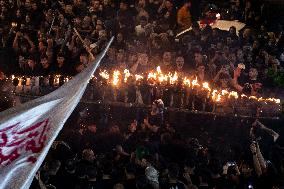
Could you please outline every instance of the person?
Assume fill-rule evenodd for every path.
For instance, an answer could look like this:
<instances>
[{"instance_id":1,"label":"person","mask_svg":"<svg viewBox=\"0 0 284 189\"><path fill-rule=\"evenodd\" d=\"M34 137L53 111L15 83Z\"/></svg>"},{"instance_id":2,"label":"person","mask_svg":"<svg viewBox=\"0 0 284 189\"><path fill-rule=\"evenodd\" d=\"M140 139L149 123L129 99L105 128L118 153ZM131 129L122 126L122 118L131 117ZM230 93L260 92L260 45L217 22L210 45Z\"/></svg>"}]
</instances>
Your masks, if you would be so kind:
<instances>
[{"instance_id":1,"label":"person","mask_svg":"<svg viewBox=\"0 0 284 189\"><path fill-rule=\"evenodd\" d=\"M185 0L184 5L178 10L177 17L177 22L179 26L180 29L183 30L187 29L191 26L192 22L191 17L190 10L189 10L191 6L191 2L189 0Z\"/></svg>"}]
</instances>

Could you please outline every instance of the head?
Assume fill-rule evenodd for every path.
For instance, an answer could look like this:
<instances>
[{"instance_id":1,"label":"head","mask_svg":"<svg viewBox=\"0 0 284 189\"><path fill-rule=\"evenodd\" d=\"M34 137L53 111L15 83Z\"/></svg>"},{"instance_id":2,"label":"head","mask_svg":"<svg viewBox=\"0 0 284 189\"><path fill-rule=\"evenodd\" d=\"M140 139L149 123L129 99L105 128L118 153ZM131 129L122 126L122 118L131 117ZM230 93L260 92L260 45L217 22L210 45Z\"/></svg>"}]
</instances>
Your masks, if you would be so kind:
<instances>
[{"instance_id":1,"label":"head","mask_svg":"<svg viewBox=\"0 0 284 189\"><path fill-rule=\"evenodd\" d=\"M40 62L43 68L46 69L48 68L50 64L49 65L48 57L46 56L42 56L40 60Z\"/></svg>"},{"instance_id":2,"label":"head","mask_svg":"<svg viewBox=\"0 0 284 189\"><path fill-rule=\"evenodd\" d=\"M80 54L80 63L85 64L89 63L88 62L88 57L87 53L84 52Z\"/></svg>"},{"instance_id":3,"label":"head","mask_svg":"<svg viewBox=\"0 0 284 189\"><path fill-rule=\"evenodd\" d=\"M184 2L184 6L186 6L188 8L192 7L191 6L191 1L189 0L185 0Z\"/></svg>"},{"instance_id":4,"label":"head","mask_svg":"<svg viewBox=\"0 0 284 189\"><path fill-rule=\"evenodd\" d=\"M29 68L34 68L36 65L35 61L33 57L29 57L31 58L28 58L28 63L27 61Z\"/></svg>"},{"instance_id":5,"label":"head","mask_svg":"<svg viewBox=\"0 0 284 189\"><path fill-rule=\"evenodd\" d=\"M128 130L129 132L134 133L136 131L137 127L137 121L136 120L134 121L129 125Z\"/></svg>"},{"instance_id":6,"label":"head","mask_svg":"<svg viewBox=\"0 0 284 189\"><path fill-rule=\"evenodd\" d=\"M138 60L139 64L144 66L148 65L148 61L149 59L147 54L145 53L139 53L138 56Z\"/></svg>"},{"instance_id":7,"label":"head","mask_svg":"<svg viewBox=\"0 0 284 189\"><path fill-rule=\"evenodd\" d=\"M94 150L88 149L84 149L82 153L82 159L92 163L95 159L95 155L93 151Z\"/></svg>"},{"instance_id":8,"label":"head","mask_svg":"<svg viewBox=\"0 0 284 189\"><path fill-rule=\"evenodd\" d=\"M184 58L182 56L178 56L176 59L176 66L178 70L182 70L184 65Z\"/></svg>"},{"instance_id":9,"label":"head","mask_svg":"<svg viewBox=\"0 0 284 189\"><path fill-rule=\"evenodd\" d=\"M258 72L256 68L250 68L249 73L249 78L252 80L257 80Z\"/></svg>"},{"instance_id":10,"label":"head","mask_svg":"<svg viewBox=\"0 0 284 189\"><path fill-rule=\"evenodd\" d=\"M57 62L58 66L63 66L65 61L65 56L64 58L63 53L62 55L61 53L57 55Z\"/></svg>"},{"instance_id":11,"label":"head","mask_svg":"<svg viewBox=\"0 0 284 189\"><path fill-rule=\"evenodd\" d=\"M140 24L143 28L144 27L147 25L147 18L145 16L141 16L140 19Z\"/></svg>"},{"instance_id":12,"label":"head","mask_svg":"<svg viewBox=\"0 0 284 189\"><path fill-rule=\"evenodd\" d=\"M87 127L90 132L95 134L97 132L97 128L96 124L89 124L91 125L87 125L89 126Z\"/></svg>"},{"instance_id":13,"label":"head","mask_svg":"<svg viewBox=\"0 0 284 189\"><path fill-rule=\"evenodd\" d=\"M230 26L229 33L232 35L236 35L236 27L232 26L231 28Z\"/></svg>"},{"instance_id":14,"label":"head","mask_svg":"<svg viewBox=\"0 0 284 189\"><path fill-rule=\"evenodd\" d=\"M116 58L117 62L124 62L125 58L125 55L124 50L120 49L117 53Z\"/></svg>"},{"instance_id":15,"label":"head","mask_svg":"<svg viewBox=\"0 0 284 189\"><path fill-rule=\"evenodd\" d=\"M123 10L127 10L128 8L128 4L127 3L122 1L120 4L120 9Z\"/></svg>"},{"instance_id":16,"label":"head","mask_svg":"<svg viewBox=\"0 0 284 189\"><path fill-rule=\"evenodd\" d=\"M165 7L169 10L173 8L173 2L170 0L166 0L165 5Z\"/></svg>"},{"instance_id":17,"label":"head","mask_svg":"<svg viewBox=\"0 0 284 189\"><path fill-rule=\"evenodd\" d=\"M201 53L200 52L196 52L195 54L194 52L194 59L197 65L200 64L204 63L203 62L203 57Z\"/></svg>"},{"instance_id":18,"label":"head","mask_svg":"<svg viewBox=\"0 0 284 189\"><path fill-rule=\"evenodd\" d=\"M163 54L163 61L165 65L170 65L171 63L172 55L170 51L165 51Z\"/></svg>"}]
</instances>

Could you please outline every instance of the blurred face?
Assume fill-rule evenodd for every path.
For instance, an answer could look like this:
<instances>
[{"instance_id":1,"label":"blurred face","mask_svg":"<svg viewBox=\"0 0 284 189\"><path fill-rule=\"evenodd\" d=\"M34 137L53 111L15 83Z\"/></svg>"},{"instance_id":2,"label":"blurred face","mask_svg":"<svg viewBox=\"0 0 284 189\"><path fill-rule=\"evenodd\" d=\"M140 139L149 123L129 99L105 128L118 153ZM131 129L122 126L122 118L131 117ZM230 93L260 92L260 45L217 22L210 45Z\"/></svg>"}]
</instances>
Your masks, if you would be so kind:
<instances>
[{"instance_id":1,"label":"blurred face","mask_svg":"<svg viewBox=\"0 0 284 189\"><path fill-rule=\"evenodd\" d=\"M122 52L118 52L117 55L117 61L119 62L123 62L124 58L124 54Z\"/></svg>"},{"instance_id":2,"label":"blurred face","mask_svg":"<svg viewBox=\"0 0 284 189\"><path fill-rule=\"evenodd\" d=\"M27 15L26 14L25 20L27 23L30 22L30 17Z\"/></svg>"},{"instance_id":3,"label":"blurred face","mask_svg":"<svg viewBox=\"0 0 284 189\"><path fill-rule=\"evenodd\" d=\"M16 16L19 17L21 16L21 14L20 10L17 10L16 12Z\"/></svg>"},{"instance_id":4,"label":"blurred face","mask_svg":"<svg viewBox=\"0 0 284 189\"><path fill-rule=\"evenodd\" d=\"M134 133L136 131L137 125L137 124L133 122L133 124L132 122L130 126L129 127L129 132Z\"/></svg>"},{"instance_id":5,"label":"blurred face","mask_svg":"<svg viewBox=\"0 0 284 189\"><path fill-rule=\"evenodd\" d=\"M99 9L100 5L100 2L96 0L94 1L93 2L93 7L95 10Z\"/></svg>"},{"instance_id":6,"label":"blurred face","mask_svg":"<svg viewBox=\"0 0 284 189\"><path fill-rule=\"evenodd\" d=\"M201 54L199 53L195 53L194 58L195 62L198 63L202 63L203 58Z\"/></svg>"},{"instance_id":7,"label":"blurred face","mask_svg":"<svg viewBox=\"0 0 284 189\"><path fill-rule=\"evenodd\" d=\"M164 64L165 62L167 66L168 65L169 65L171 61L171 52L164 52L163 57Z\"/></svg>"},{"instance_id":8,"label":"blurred face","mask_svg":"<svg viewBox=\"0 0 284 189\"><path fill-rule=\"evenodd\" d=\"M31 68L33 68L35 65L35 61L34 60L30 60L29 58L28 62L28 66Z\"/></svg>"},{"instance_id":9,"label":"blurred face","mask_svg":"<svg viewBox=\"0 0 284 189\"><path fill-rule=\"evenodd\" d=\"M89 125L88 128L89 131L93 133L96 133L97 132L97 128L95 124L91 125Z\"/></svg>"},{"instance_id":10,"label":"blurred face","mask_svg":"<svg viewBox=\"0 0 284 189\"><path fill-rule=\"evenodd\" d=\"M147 23L146 20L141 20L140 23L141 26L144 27L148 24Z\"/></svg>"},{"instance_id":11,"label":"blurred face","mask_svg":"<svg viewBox=\"0 0 284 189\"><path fill-rule=\"evenodd\" d=\"M204 73L205 69L205 67L203 66L199 66L197 69L198 73Z\"/></svg>"},{"instance_id":12,"label":"blurred face","mask_svg":"<svg viewBox=\"0 0 284 189\"><path fill-rule=\"evenodd\" d=\"M88 61L88 59L86 55L80 55L80 63L86 64Z\"/></svg>"},{"instance_id":13,"label":"blurred face","mask_svg":"<svg viewBox=\"0 0 284 189\"><path fill-rule=\"evenodd\" d=\"M258 73L257 69L253 68L252 67L249 71L249 75L250 79L256 79L258 75Z\"/></svg>"},{"instance_id":14,"label":"blurred face","mask_svg":"<svg viewBox=\"0 0 284 189\"><path fill-rule=\"evenodd\" d=\"M184 58L182 57L177 57L176 62L176 64L178 69L182 69L184 64Z\"/></svg>"},{"instance_id":15,"label":"blurred face","mask_svg":"<svg viewBox=\"0 0 284 189\"><path fill-rule=\"evenodd\" d=\"M120 32L118 35L117 33L117 40L118 42L122 42L123 40L123 36Z\"/></svg>"},{"instance_id":16,"label":"blurred face","mask_svg":"<svg viewBox=\"0 0 284 189\"><path fill-rule=\"evenodd\" d=\"M229 61L234 64L236 61L236 55L233 53L232 52L229 56Z\"/></svg>"},{"instance_id":17,"label":"blurred face","mask_svg":"<svg viewBox=\"0 0 284 189\"><path fill-rule=\"evenodd\" d=\"M223 79L220 79L221 87L223 88L227 88L229 85L229 80L225 78L221 78Z\"/></svg>"},{"instance_id":18,"label":"blurred face","mask_svg":"<svg viewBox=\"0 0 284 189\"><path fill-rule=\"evenodd\" d=\"M63 65L64 63L65 58L63 57L57 57L57 61L58 65Z\"/></svg>"},{"instance_id":19,"label":"blurred face","mask_svg":"<svg viewBox=\"0 0 284 189\"><path fill-rule=\"evenodd\" d=\"M231 27L229 30L230 34L236 34L236 32L235 28Z\"/></svg>"},{"instance_id":20,"label":"blurred face","mask_svg":"<svg viewBox=\"0 0 284 189\"><path fill-rule=\"evenodd\" d=\"M239 60L243 59L243 55L244 57L243 52L243 51L239 49L237 52L237 57Z\"/></svg>"},{"instance_id":21,"label":"blurred face","mask_svg":"<svg viewBox=\"0 0 284 189\"><path fill-rule=\"evenodd\" d=\"M139 54L138 59L139 64L146 66L148 63L148 55L144 53L140 53L142 54Z\"/></svg>"},{"instance_id":22,"label":"blurred face","mask_svg":"<svg viewBox=\"0 0 284 189\"><path fill-rule=\"evenodd\" d=\"M48 68L49 66L49 64L47 58L43 58L42 60L41 58L41 64L43 68Z\"/></svg>"},{"instance_id":23,"label":"blurred face","mask_svg":"<svg viewBox=\"0 0 284 189\"><path fill-rule=\"evenodd\" d=\"M133 54L132 56L131 54L130 61L131 62L135 63L138 59L137 55L135 54Z\"/></svg>"},{"instance_id":24,"label":"blurred face","mask_svg":"<svg viewBox=\"0 0 284 189\"><path fill-rule=\"evenodd\" d=\"M165 5L167 9L171 9L173 6L173 5L170 1L166 1Z\"/></svg>"}]
</instances>

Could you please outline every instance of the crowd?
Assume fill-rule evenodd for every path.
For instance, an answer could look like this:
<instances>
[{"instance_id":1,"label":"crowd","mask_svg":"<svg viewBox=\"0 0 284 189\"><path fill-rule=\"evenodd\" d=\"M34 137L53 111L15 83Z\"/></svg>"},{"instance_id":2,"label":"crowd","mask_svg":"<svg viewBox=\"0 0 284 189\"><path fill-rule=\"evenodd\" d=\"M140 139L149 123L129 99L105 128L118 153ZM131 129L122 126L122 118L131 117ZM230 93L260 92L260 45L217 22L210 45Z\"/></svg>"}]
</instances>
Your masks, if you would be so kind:
<instances>
[{"instance_id":1,"label":"crowd","mask_svg":"<svg viewBox=\"0 0 284 189\"><path fill-rule=\"evenodd\" d=\"M248 120L243 120L228 118L215 118L208 116L194 115L188 120L175 113L172 121L169 120L169 115L164 112L162 102L158 99L149 111L137 111L135 117L135 110L117 109L110 112L112 118L108 115L102 115L103 108L81 106L71 117L65 126L61 134L54 143L41 168L34 179L32 188L64 188L87 189L196 189L271 189L283 188L283 150L282 127L278 124L284 124L272 121ZM263 123L276 126L277 132L265 126Z\"/></svg>"},{"instance_id":2,"label":"crowd","mask_svg":"<svg viewBox=\"0 0 284 189\"><path fill-rule=\"evenodd\" d=\"M102 1L97 0L87 1L77 0L71 1L67 0L57 1L2 1L1 3L0 34L2 52L11 56L2 55L1 69L6 75L45 76L55 74L72 76L81 71L103 49L111 36L115 36L115 40L100 68L109 70L116 69L128 69L133 73L142 73L154 69L159 65L164 72L175 71L188 75L197 76L199 81L210 81L220 88L233 89L241 92L247 89L254 95L259 93L264 88L269 88L277 86L283 86L284 80L282 65L284 61L282 27L279 23L274 31L269 31L266 16L267 4L251 1L234 1L226 3L226 7L218 7L205 1L181 1L166 0L112 1L108 0ZM221 19L238 20L245 23L246 27L238 32L235 27L231 27L229 31L224 31L208 26L201 28L196 20L215 19L216 12L220 14ZM177 38L175 37L177 33L192 26L192 30ZM78 36L74 29L80 34Z\"/></svg>"},{"instance_id":3,"label":"crowd","mask_svg":"<svg viewBox=\"0 0 284 189\"><path fill-rule=\"evenodd\" d=\"M270 28L267 18L267 4L262 1L244 0L226 1L226 6L216 6L209 1L151 0L43 0L39 1L31 0L0 0L0 79L10 75L45 76L58 74L68 76L73 76L82 71L105 47L111 36L116 37L100 66L100 70L128 69L133 74L146 72L160 66L164 72L176 71L181 75L188 75L213 84L218 88L232 90L253 95L271 91L278 87L284 86L284 37L282 24ZM258 143L260 133L256 131L269 133L277 143L279 135L266 127L258 119L254 122L250 133L246 133L249 139L245 139L247 146L242 145L238 152L228 149L233 157L223 158L217 156L213 148L199 144L199 140L181 136L183 132L178 131L165 121L162 101L156 100L150 114L139 121L132 121L124 133L116 123L108 125L109 129L103 128L98 134L95 122L72 122L82 126L74 129L64 141L54 143L54 148L34 180L33 188L65 188L144 189L223 188L278 188L283 173L282 156L277 154L269 162L264 159ZM233 25L227 32L209 25L200 27L197 20L215 20L218 12L222 20L238 20L246 24L245 28L239 31ZM270 153L280 153L281 147L273 143L276 149L272 149ZM193 29L176 38L177 33L191 27ZM238 158L239 153L245 148L251 151L246 150L242 157Z\"/></svg>"}]
</instances>

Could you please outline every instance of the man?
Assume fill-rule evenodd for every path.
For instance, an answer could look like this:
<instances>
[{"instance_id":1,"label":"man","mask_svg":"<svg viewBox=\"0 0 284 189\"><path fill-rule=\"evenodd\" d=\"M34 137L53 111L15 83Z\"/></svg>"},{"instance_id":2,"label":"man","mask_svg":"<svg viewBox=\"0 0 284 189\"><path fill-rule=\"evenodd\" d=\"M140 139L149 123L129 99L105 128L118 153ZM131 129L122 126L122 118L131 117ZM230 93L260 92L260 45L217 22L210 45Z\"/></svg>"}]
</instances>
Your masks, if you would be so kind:
<instances>
[{"instance_id":1,"label":"man","mask_svg":"<svg viewBox=\"0 0 284 189\"><path fill-rule=\"evenodd\" d=\"M181 28L183 30L188 28L190 27L192 23L191 19L191 15L189 9L191 6L191 2L187 0L186 0L183 6L178 10L177 19L177 21L180 29Z\"/></svg>"}]
</instances>

